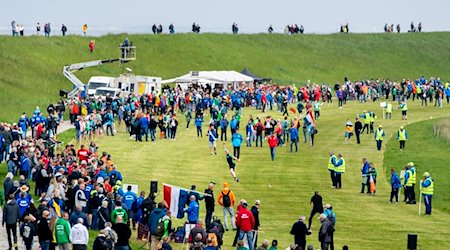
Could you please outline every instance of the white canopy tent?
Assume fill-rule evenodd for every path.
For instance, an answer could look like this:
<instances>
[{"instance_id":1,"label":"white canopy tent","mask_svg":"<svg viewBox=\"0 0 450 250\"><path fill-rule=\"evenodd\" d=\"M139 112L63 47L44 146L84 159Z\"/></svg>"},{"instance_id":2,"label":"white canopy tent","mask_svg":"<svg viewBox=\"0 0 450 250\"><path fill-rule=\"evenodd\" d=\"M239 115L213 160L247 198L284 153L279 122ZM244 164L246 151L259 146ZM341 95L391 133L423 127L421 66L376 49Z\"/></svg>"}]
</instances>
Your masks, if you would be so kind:
<instances>
[{"instance_id":1,"label":"white canopy tent","mask_svg":"<svg viewBox=\"0 0 450 250\"><path fill-rule=\"evenodd\" d=\"M193 84L200 85L204 87L208 84L210 85L212 89L220 87L224 87L227 88L231 87L236 88L240 84L244 84L247 86L253 85L254 79L250 77L235 71L192 71L185 75L176 78L164 80L160 83L164 84L171 83L175 83L179 86L185 89L189 87L193 86Z\"/></svg>"}]
</instances>

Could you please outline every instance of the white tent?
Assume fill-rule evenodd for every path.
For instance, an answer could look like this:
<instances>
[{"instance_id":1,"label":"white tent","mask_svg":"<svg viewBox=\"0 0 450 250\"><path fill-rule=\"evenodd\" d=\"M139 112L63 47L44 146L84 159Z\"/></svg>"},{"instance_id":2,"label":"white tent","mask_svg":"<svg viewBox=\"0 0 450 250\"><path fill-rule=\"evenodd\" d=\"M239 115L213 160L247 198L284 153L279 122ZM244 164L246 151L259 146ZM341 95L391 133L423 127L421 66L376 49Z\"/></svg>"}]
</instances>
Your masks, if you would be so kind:
<instances>
[{"instance_id":1,"label":"white tent","mask_svg":"<svg viewBox=\"0 0 450 250\"><path fill-rule=\"evenodd\" d=\"M213 88L222 87L228 88L230 86L234 88L243 83L248 86L253 84L253 78L247 76L238 72L234 71L192 71L185 75L176 78L164 80L160 83L164 84L171 83L176 83L183 88L186 88L195 84L206 86L207 83Z\"/></svg>"}]
</instances>

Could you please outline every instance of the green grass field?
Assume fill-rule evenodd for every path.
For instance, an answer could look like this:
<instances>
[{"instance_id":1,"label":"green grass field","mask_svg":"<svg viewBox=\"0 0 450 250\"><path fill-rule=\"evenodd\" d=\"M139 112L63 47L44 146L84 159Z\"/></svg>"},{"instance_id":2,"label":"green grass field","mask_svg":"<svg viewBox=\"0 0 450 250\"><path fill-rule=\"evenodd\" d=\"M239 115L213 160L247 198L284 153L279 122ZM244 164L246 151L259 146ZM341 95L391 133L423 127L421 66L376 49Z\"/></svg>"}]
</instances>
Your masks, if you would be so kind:
<instances>
[{"instance_id":1,"label":"green grass field","mask_svg":"<svg viewBox=\"0 0 450 250\"><path fill-rule=\"evenodd\" d=\"M242 183L232 182L220 143L218 156L210 156L206 137L198 139L193 128L184 130L185 122L181 117L176 141L165 140L154 143L135 143L120 128L117 137L103 137L97 140L101 150L110 152L125 177L125 183L137 183L142 190L148 190L150 180L168 183L186 187L195 183L200 191L211 181L217 182L215 194L219 193L222 181L229 181L238 199L244 198L251 203L256 199L262 200L261 214L262 230L260 239L278 239L283 248L294 242L289 230L300 214L309 216L310 209L309 200L314 191L320 191L326 203L331 203L337 215L337 226L335 239L337 250L347 243L352 249L406 249L406 233L418 233L420 249L448 249L450 245L446 236L450 234L450 212L447 205L450 197L444 190L448 179L445 161L449 145L448 140L433 135L433 124L436 118L448 117L449 106L439 109L432 106L424 108L418 103L409 103L409 119L402 122L399 111L395 112L392 120L381 120L381 110L378 103L350 103L338 110L335 104L322 106L322 116L317 123L319 132L314 147L301 143L299 154L289 154L288 147L278 148L276 161L271 161L267 144L262 148L242 148L242 162L238 163L237 171ZM161 76L167 78L183 74L190 70L241 69L246 66L257 75L272 77L276 82L289 83L310 80L321 82L325 81L333 83L347 76L351 79L386 77L399 80L406 77L439 76L444 80L450 79L448 65L450 54L449 33L425 33L421 34L370 34L289 36L279 35L232 35L204 34L200 35L184 34L172 36L133 35L128 37L138 46L138 60L128 65L136 74ZM126 35L96 37L97 47L92 55L88 53L88 38L74 36L45 38L32 37L14 38L0 36L0 121L15 122L23 110L30 113L36 105L45 106L51 101L56 100L59 88L71 89L71 85L62 75L62 65L100 59L114 58L118 56L117 46ZM416 162L419 177L426 170L435 178L435 196L433 202L433 217L417 216L418 205L388 204L390 186L384 168L400 168L408 161ZM343 143L344 125L347 117L351 119L367 108L378 114L376 125L383 124L387 137L391 137L401 124L411 133L405 151L400 153L396 139L386 139L383 152L376 151L372 135L363 135L361 145ZM331 189L327 167L328 151L332 149L343 154L347 163L347 171L343 178L343 190ZM374 163L379 173L376 196L360 195L360 169L363 156ZM119 75L119 65L105 65L76 73L84 82L92 75ZM314 217L313 234L306 240L318 248L317 233L319 222ZM245 109L242 120L245 125L249 114L260 115L254 109ZM229 232L225 237L225 247L230 250L232 236ZM58 137L65 141L70 141L70 133ZM204 217L204 206L202 201L200 217ZM3 176L6 170L3 164L0 172ZM275 118L281 118L280 114L273 112ZM219 206L216 212L222 218ZM133 249L138 248L138 243L134 242Z\"/></svg>"},{"instance_id":2,"label":"green grass field","mask_svg":"<svg viewBox=\"0 0 450 250\"><path fill-rule=\"evenodd\" d=\"M165 79L185 74L191 70L241 70L247 66L254 74L273 78L275 82L286 83L313 81L335 83L347 76L351 79L389 78L396 81L405 78L416 79L423 75L428 76L439 76L443 79L450 79L448 64L450 55L449 32L436 33L372 34L342 34L289 36L278 34L239 35L211 34L141 35L112 35L96 37L96 49L91 55L88 50L89 37L74 36L60 37L18 37L0 36L0 121L17 122L18 114L23 111L30 113L36 105L47 106L49 102L58 100L58 89L72 89L72 85L62 74L63 65L94 60L117 58L119 54L118 46L126 36L137 46L137 61L128 64L135 74L159 76ZM111 64L87 69L76 73L82 81L87 82L90 76L97 75L117 76L121 73L118 64Z\"/></svg>"},{"instance_id":3,"label":"green grass field","mask_svg":"<svg viewBox=\"0 0 450 250\"><path fill-rule=\"evenodd\" d=\"M259 198L262 202L260 215L262 223L261 239L278 239L283 247L289 245L293 240L289 233L290 228L300 214L309 216L310 207L309 200L315 190L322 194L325 203L331 203L337 215L337 229L335 239L337 249L346 243L353 249L402 249L406 246L406 233L419 233L419 243L423 249L443 249L442 246L450 246L445 237L450 231L446 222L450 219L449 209L444 206L450 197L445 191L445 164L442 164L449 143L430 135L429 128L434 120L414 123L426 119L444 117L449 108L439 109L433 107L423 108L417 103L410 103L409 120L402 122L399 111L395 112L392 120L382 120L378 103L371 104L350 103L342 109L337 109L335 104L322 107L322 116L317 123L319 132L314 147L301 143L299 153L288 153L288 147L278 147L276 161L271 161L267 144L262 148L247 148L243 146L241 154L242 162L238 163L237 171L241 180L239 184L233 182L229 174L223 151L220 148L217 156L210 156L206 137L197 139L195 129L185 130L182 118L176 141L165 141L135 143L124 132L115 137L103 137L98 140L101 149L111 153L114 161L119 167L126 179L125 183L135 183L143 190L148 190L150 180L158 180L161 188L161 183L168 183L188 188L192 184L196 184L199 190L205 189L209 181L217 182L215 195L221 190L220 182L229 181L238 199L246 199L250 203ZM436 178L433 217L418 216L418 206L399 204L389 204L390 184L382 168L394 166L398 168L407 161L416 161L419 175L428 170ZM386 155L383 161L383 152L376 151L372 134L362 136L362 145L357 145L354 140L351 144L343 144L344 125L346 118L352 118L364 109L370 109L377 113L379 118L375 124L383 124L387 137L391 136L400 125L407 125L410 136L406 151L399 155L398 144L395 140L386 140ZM327 152L332 149L343 154L347 163L347 171L343 178L343 190L330 189L329 173L326 169L328 157ZM362 156L375 164L379 172L376 197L360 194L360 172ZM315 217L313 223L313 234L308 238L308 242L318 247L317 234L319 223ZM244 109L243 122L249 114L259 115L254 109ZM233 235L229 232L225 237L225 246L230 247ZM429 159L439 158L443 160L437 160L432 164L423 164ZM202 201L201 213L204 218L204 206ZM216 213L222 218L220 206ZM273 112L274 117L281 118L280 114ZM231 143L227 142L227 147L231 147ZM183 223L178 220L175 225ZM437 146L442 150L436 151Z\"/></svg>"}]
</instances>

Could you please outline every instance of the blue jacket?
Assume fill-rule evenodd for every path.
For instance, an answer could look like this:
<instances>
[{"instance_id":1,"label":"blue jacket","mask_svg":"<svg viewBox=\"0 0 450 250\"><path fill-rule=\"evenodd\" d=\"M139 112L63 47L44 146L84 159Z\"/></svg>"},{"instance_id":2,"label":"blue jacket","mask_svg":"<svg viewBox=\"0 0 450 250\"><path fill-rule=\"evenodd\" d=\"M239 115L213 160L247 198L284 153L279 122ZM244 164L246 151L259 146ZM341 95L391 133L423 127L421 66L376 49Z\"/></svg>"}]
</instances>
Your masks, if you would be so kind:
<instances>
[{"instance_id":1,"label":"blue jacket","mask_svg":"<svg viewBox=\"0 0 450 250\"><path fill-rule=\"evenodd\" d=\"M290 134L291 140L297 140L299 136L298 137L298 132L297 128L294 127L290 129Z\"/></svg>"},{"instance_id":2,"label":"blue jacket","mask_svg":"<svg viewBox=\"0 0 450 250\"><path fill-rule=\"evenodd\" d=\"M227 120L224 118L219 121L220 126L222 129L226 129L227 128L229 123L228 120Z\"/></svg>"},{"instance_id":3,"label":"blue jacket","mask_svg":"<svg viewBox=\"0 0 450 250\"><path fill-rule=\"evenodd\" d=\"M140 128L148 128L149 126L149 121L146 116L144 116L140 118L139 123Z\"/></svg>"},{"instance_id":4,"label":"blue jacket","mask_svg":"<svg viewBox=\"0 0 450 250\"><path fill-rule=\"evenodd\" d=\"M120 172L116 170L112 170L114 171L111 171L109 174L110 179L112 175L115 174L116 176L116 180L118 180L122 181L123 179L123 178Z\"/></svg>"},{"instance_id":5,"label":"blue jacket","mask_svg":"<svg viewBox=\"0 0 450 250\"><path fill-rule=\"evenodd\" d=\"M235 129L237 129L237 125L238 123L236 119L234 117L230 122L230 128L234 130Z\"/></svg>"},{"instance_id":6,"label":"blue jacket","mask_svg":"<svg viewBox=\"0 0 450 250\"><path fill-rule=\"evenodd\" d=\"M431 184L431 180L430 182L431 177L427 177L422 183L422 187L429 187Z\"/></svg>"},{"instance_id":7,"label":"blue jacket","mask_svg":"<svg viewBox=\"0 0 450 250\"><path fill-rule=\"evenodd\" d=\"M21 197L17 199L17 203L19 207L19 212L20 218L22 218L27 208L29 207L30 203L30 199L26 197L25 198L21 198Z\"/></svg>"},{"instance_id":8,"label":"blue jacket","mask_svg":"<svg viewBox=\"0 0 450 250\"><path fill-rule=\"evenodd\" d=\"M243 138L241 134L239 133L234 133L232 136L232 143L233 147L240 147L243 140Z\"/></svg>"},{"instance_id":9,"label":"blue jacket","mask_svg":"<svg viewBox=\"0 0 450 250\"><path fill-rule=\"evenodd\" d=\"M195 117L195 122L194 122L197 127L201 127L203 122L203 118L201 117L197 117L196 119Z\"/></svg>"},{"instance_id":10,"label":"blue jacket","mask_svg":"<svg viewBox=\"0 0 450 250\"><path fill-rule=\"evenodd\" d=\"M105 172L102 170L100 170L95 177L95 179L99 179L97 178L102 177L103 179L104 181L107 176L106 172Z\"/></svg>"},{"instance_id":11,"label":"blue jacket","mask_svg":"<svg viewBox=\"0 0 450 250\"><path fill-rule=\"evenodd\" d=\"M332 210L327 208L327 209L324 210L323 214L327 217L331 214L333 216L335 223L337 222L336 219L336 215Z\"/></svg>"},{"instance_id":12,"label":"blue jacket","mask_svg":"<svg viewBox=\"0 0 450 250\"><path fill-rule=\"evenodd\" d=\"M188 208L187 208L185 212L188 214L188 220L191 222L195 221L195 223L198 219L199 211L199 207L198 202L194 200L195 201L191 201Z\"/></svg>"},{"instance_id":13,"label":"blue jacket","mask_svg":"<svg viewBox=\"0 0 450 250\"><path fill-rule=\"evenodd\" d=\"M370 164L369 162L365 162L362 168L361 169L361 173L363 174L367 174L369 170Z\"/></svg>"},{"instance_id":14,"label":"blue jacket","mask_svg":"<svg viewBox=\"0 0 450 250\"><path fill-rule=\"evenodd\" d=\"M20 170L25 171L29 171L30 169L30 162L28 158L24 155L22 155L20 159Z\"/></svg>"},{"instance_id":15,"label":"blue jacket","mask_svg":"<svg viewBox=\"0 0 450 250\"><path fill-rule=\"evenodd\" d=\"M402 186L401 183L399 176L394 172L391 176L391 187L394 188L400 188Z\"/></svg>"},{"instance_id":16,"label":"blue jacket","mask_svg":"<svg viewBox=\"0 0 450 250\"><path fill-rule=\"evenodd\" d=\"M164 209L160 208L155 208L151 213L148 221L148 225L150 229L150 231L153 235L156 232L158 221L161 218L166 214L166 211Z\"/></svg>"},{"instance_id":17,"label":"blue jacket","mask_svg":"<svg viewBox=\"0 0 450 250\"><path fill-rule=\"evenodd\" d=\"M208 131L209 141L211 142L216 141L218 136L215 130L210 130Z\"/></svg>"},{"instance_id":18,"label":"blue jacket","mask_svg":"<svg viewBox=\"0 0 450 250\"><path fill-rule=\"evenodd\" d=\"M134 192L130 191L127 191L123 196L123 202L126 206L126 209L129 210L132 208L133 203L137 200L137 196Z\"/></svg>"}]
</instances>

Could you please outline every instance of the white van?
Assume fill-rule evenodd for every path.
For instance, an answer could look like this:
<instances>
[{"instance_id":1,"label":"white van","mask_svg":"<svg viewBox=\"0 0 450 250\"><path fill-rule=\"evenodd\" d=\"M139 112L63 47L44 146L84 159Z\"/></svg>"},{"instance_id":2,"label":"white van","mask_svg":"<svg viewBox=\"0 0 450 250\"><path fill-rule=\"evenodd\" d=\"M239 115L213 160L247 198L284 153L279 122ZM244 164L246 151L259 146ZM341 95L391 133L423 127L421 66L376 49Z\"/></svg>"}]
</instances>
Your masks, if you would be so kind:
<instances>
[{"instance_id":1,"label":"white van","mask_svg":"<svg viewBox=\"0 0 450 250\"><path fill-rule=\"evenodd\" d=\"M87 86L87 94L90 95L95 95L96 89L101 88L108 88L113 87L113 84L115 79L114 77L98 76L94 76L90 78L88 83Z\"/></svg>"},{"instance_id":2,"label":"white van","mask_svg":"<svg viewBox=\"0 0 450 250\"><path fill-rule=\"evenodd\" d=\"M101 98L102 100L106 100L105 99L108 94L110 97L114 97L117 95L119 95L120 97L121 92L119 89L113 88L104 87L100 87L95 90L94 97L96 99Z\"/></svg>"}]
</instances>

